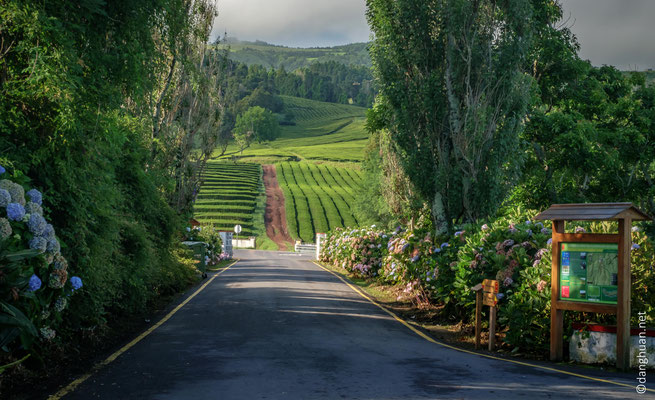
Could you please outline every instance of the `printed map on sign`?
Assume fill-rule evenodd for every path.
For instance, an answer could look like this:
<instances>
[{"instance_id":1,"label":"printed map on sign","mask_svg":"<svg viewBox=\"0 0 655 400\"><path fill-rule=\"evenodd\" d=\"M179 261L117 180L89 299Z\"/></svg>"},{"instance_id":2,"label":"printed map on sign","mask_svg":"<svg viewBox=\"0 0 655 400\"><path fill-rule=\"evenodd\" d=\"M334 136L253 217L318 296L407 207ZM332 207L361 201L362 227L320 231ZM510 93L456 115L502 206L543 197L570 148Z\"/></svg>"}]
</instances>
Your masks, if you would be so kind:
<instances>
[{"instance_id":1,"label":"printed map on sign","mask_svg":"<svg viewBox=\"0 0 655 400\"><path fill-rule=\"evenodd\" d=\"M604 286L616 285L616 282L613 282L613 276L615 280L617 272L618 260L618 253L592 253L587 256L587 284L591 285Z\"/></svg>"}]
</instances>

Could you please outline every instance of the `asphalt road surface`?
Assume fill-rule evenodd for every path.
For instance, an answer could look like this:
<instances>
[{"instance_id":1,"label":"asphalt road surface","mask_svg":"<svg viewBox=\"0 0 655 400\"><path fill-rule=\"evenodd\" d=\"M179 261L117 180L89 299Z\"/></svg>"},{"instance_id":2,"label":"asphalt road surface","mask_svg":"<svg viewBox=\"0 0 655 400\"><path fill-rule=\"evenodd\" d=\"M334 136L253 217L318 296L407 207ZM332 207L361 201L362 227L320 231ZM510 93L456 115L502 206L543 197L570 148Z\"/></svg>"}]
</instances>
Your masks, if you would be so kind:
<instances>
[{"instance_id":1,"label":"asphalt road surface","mask_svg":"<svg viewBox=\"0 0 655 400\"><path fill-rule=\"evenodd\" d=\"M633 388L623 387L468 354L428 342L366 300L334 276L311 263L308 259L285 253L241 251L236 254L242 260L219 276L160 327L85 381L63 399L192 399L490 399L600 399L653 398L650 394L638 395ZM618 374L589 369L568 370L634 385L636 373Z\"/></svg>"}]
</instances>

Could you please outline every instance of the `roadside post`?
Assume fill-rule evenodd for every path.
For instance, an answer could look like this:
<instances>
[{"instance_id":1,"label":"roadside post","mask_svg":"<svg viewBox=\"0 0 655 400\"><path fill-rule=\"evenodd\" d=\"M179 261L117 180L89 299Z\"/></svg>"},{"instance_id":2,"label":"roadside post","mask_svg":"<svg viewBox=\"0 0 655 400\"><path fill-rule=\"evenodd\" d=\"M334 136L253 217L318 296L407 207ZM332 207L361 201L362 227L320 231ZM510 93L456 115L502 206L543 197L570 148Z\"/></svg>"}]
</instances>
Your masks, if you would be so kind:
<instances>
[{"instance_id":1,"label":"roadside post","mask_svg":"<svg viewBox=\"0 0 655 400\"><path fill-rule=\"evenodd\" d=\"M319 260L320 256L320 252L322 247L323 241L325 240L326 236L326 234L324 233L316 233L316 260Z\"/></svg>"},{"instance_id":2,"label":"roadside post","mask_svg":"<svg viewBox=\"0 0 655 400\"><path fill-rule=\"evenodd\" d=\"M630 366L630 302L631 288L630 253L632 244L631 233L632 222L652 219L630 203L590 203L586 204L555 204L534 219L552 221L551 311L550 352L550 359L554 361L563 360L563 311L591 312L617 315L617 367L622 370L627 370ZM565 221L618 221L618 234L565 233Z\"/></svg>"},{"instance_id":3,"label":"roadside post","mask_svg":"<svg viewBox=\"0 0 655 400\"><path fill-rule=\"evenodd\" d=\"M482 283L475 286L470 290L476 291L476 305L475 328L475 348L479 349L480 345L481 325L481 318L482 306L490 306L489 323L489 340L488 347L489 351L495 350L496 315L497 313L497 295L499 291L499 281L486 279Z\"/></svg>"},{"instance_id":4,"label":"roadside post","mask_svg":"<svg viewBox=\"0 0 655 400\"><path fill-rule=\"evenodd\" d=\"M241 225L237 224L234 228L234 232L236 233L236 240L235 245L238 245L234 247L237 247L238 249L239 233L241 233L242 229Z\"/></svg>"}]
</instances>

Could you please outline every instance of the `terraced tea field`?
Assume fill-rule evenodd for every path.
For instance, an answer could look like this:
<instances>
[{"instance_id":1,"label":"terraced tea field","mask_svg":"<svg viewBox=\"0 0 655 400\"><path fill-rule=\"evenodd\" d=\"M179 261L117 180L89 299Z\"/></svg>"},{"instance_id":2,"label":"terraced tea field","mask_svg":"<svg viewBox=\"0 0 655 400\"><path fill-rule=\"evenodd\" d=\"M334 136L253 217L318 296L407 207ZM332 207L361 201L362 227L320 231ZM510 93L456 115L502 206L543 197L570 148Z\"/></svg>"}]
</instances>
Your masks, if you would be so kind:
<instances>
[{"instance_id":1,"label":"terraced tea field","mask_svg":"<svg viewBox=\"0 0 655 400\"><path fill-rule=\"evenodd\" d=\"M257 243L272 249L278 249L271 239L266 244L266 229L272 226L264 226L265 218L257 207L261 172L261 165L275 165L276 179L284 195L284 206L287 227L274 226L273 231L285 230L292 239L300 239L305 242L314 242L316 232L326 232L336 227L357 226L358 222L352 211L361 182L360 164L369 138L365 128L365 109L354 106L321 102L294 97L282 96L286 111L291 111L295 116L296 126L281 126L281 137L269 143L254 143L241 154L234 144L228 148L227 155L211 163L195 209L196 217L200 222L213 224L222 229L232 229L236 223L241 223L245 234L258 236ZM238 164L229 161L233 156L239 160Z\"/></svg>"},{"instance_id":2,"label":"terraced tea field","mask_svg":"<svg viewBox=\"0 0 655 400\"><path fill-rule=\"evenodd\" d=\"M203 176L204 182L198 195L194 208L194 217L204 225L210 225L219 230L225 230L232 231L236 224L240 224L243 229L242 236L249 236L255 234L255 211L261 192L261 168L260 164L244 163L233 164L235 163L210 161Z\"/></svg>"},{"instance_id":3,"label":"terraced tea field","mask_svg":"<svg viewBox=\"0 0 655 400\"><path fill-rule=\"evenodd\" d=\"M306 162L284 162L276 165L279 183L285 195L285 206L288 232L294 238L299 238L305 242L314 242L316 232L326 232L336 227L356 226L358 222L351 211L355 198L356 192L361 184L361 176L359 171L351 168L339 167L323 164L317 164Z\"/></svg>"}]
</instances>

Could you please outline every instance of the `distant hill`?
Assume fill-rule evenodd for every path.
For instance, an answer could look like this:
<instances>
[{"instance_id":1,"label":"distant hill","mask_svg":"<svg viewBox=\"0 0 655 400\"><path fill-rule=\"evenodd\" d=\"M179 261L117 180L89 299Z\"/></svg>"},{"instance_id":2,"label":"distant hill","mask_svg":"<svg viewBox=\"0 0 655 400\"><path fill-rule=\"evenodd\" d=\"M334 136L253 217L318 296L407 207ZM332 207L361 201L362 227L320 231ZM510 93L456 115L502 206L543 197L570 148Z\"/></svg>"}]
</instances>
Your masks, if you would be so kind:
<instances>
[{"instance_id":1,"label":"distant hill","mask_svg":"<svg viewBox=\"0 0 655 400\"><path fill-rule=\"evenodd\" d=\"M368 43L356 43L332 47L302 48L295 48L275 45L260 41L252 42L240 41L232 39L219 45L220 48L230 47L230 59L250 65L261 65L265 67L278 69L283 66L288 72L307 66L315 62L322 62L335 61L347 65L358 65L371 67L371 60L367 49Z\"/></svg>"}]
</instances>

